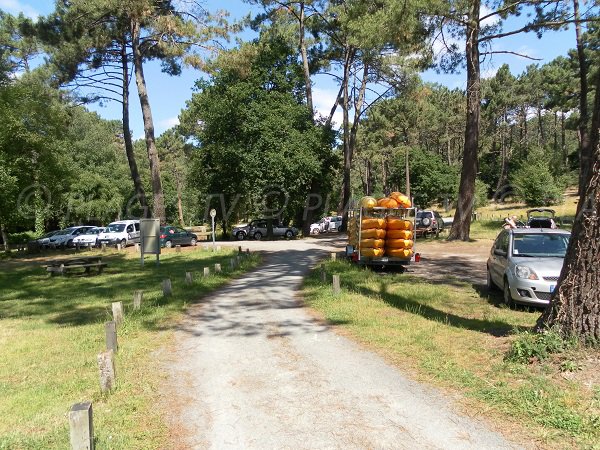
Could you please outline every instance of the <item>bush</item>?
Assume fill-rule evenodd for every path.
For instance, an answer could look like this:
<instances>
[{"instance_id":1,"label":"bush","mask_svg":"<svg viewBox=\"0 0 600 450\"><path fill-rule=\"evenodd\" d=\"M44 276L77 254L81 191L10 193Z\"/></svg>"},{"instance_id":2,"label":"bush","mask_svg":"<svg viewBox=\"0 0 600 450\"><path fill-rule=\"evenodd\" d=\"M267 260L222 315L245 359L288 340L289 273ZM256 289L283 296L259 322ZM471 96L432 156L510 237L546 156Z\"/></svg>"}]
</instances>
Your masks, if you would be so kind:
<instances>
[{"instance_id":1,"label":"bush","mask_svg":"<svg viewBox=\"0 0 600 450\"><path fill-rule=\"evenodd\" d=\"M479 179L476 179L475 192L475 199L474 208L486 207L489 202L488 196L489 186L483 181Z\"/></svg>"},{"instance_id":2,"label":"bush","mask_svg":"<svg viewBox=\"0 0 600 450\"><path fill-rule=\"evenodd\" d=\"M507 361L522 363L527 363L533 360L546 360L551 354L560 353L576 347L577 341L575 338L565 339L555 330L548 330L541 333L521 332L512 344L505 357Z\"/></svg>"},{"instance_id":3,"label":"bush","mask_svg":"<svg viewBox=\"0 0 600 450\"><path fill-rule=\"evenodd\" d=\"M549 163L541 152L533 150L527 159L514 175L511 180L518 198L530 206L547 206L556 204L562 202L563 180L558 180L554 178L551 172Z\"/></svg>"}]
</instances>

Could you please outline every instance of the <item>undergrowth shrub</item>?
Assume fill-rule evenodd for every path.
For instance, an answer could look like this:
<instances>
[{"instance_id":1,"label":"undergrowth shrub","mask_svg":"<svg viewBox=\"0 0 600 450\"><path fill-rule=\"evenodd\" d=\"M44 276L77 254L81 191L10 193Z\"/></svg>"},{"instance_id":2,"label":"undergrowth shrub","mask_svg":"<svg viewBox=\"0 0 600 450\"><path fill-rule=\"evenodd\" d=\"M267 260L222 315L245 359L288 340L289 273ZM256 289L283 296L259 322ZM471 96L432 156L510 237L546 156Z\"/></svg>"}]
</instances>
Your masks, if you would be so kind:
<instances>
[{"instance_id":1,"label":"undergrowth shrub","mask_svg":"<svg viewBox=\"0 0 600 450\"><path fill-rule=\"evenodd\" d=\"M528 331L520 332L517 337L512 343L510 348L505 356L505 360L512 362L527 363L533 360L546 360L550 355L560 353L575 348L578 344L577 338L573 337L565 339L555 330L550 329L541 333L536 333Z\"/></svg>"}]
</instances>

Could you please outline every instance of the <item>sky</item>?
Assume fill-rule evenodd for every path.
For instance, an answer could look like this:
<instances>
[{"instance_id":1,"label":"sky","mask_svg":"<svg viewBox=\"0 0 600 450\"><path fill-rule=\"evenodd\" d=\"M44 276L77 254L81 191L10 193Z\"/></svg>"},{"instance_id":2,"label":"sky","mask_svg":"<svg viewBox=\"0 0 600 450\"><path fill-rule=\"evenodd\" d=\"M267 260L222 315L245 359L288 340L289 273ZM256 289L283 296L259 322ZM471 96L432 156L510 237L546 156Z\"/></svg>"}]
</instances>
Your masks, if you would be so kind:
<instances>
[{"instance_id":1,"label":"sky","mask_svg":"<svg viewBox=\"0 0 600 450\"><path fill-rule=\"evenodd\" d=\"M531 63L543 64L549 62L560 55L566 55L567 51L575 46L575 32L573 28L560 32L545 33L540 41L533 33L518 35L502 39L496 42L493 49L497 51L511 51L525 54L541 60L534 61L509 55L496 55L483 61L481 69L484 77L493 76L499 67L505 63L509 64L514 75L521 73ZM200 71L189 68L184 70L180 77L172 77L161 73L158 63L150 63L145 66L146 81L154 119L156 136L178 123L178 116L192 95L193 86L198 79L204 76ZM53 0L0 0L0 9L12 14L21 12L32 18L52 12L54 4ZM315 108L324 115L328 114L334 102L338 88L333 80L326 76L315 77L314 94ZM239 18L246 15L250 10L250 6L241 0L205 0L206 7L212 12L218 9L229 11L232 18ZM464 89L466 85L466 77L465 73L453 74L440 74L431 70L421 75L425 81L439 83L452 88ZM134 84L133 82L131 103L131 124L134 139L143 138L143 122ZM90 104L89 109L95 111L105 119L121 119L120 104L109 103L103 106ZM510 29L519 23L509 23L505 28ZM338 115L337 124L341 122Z\"/></svg>"}]
</instances>

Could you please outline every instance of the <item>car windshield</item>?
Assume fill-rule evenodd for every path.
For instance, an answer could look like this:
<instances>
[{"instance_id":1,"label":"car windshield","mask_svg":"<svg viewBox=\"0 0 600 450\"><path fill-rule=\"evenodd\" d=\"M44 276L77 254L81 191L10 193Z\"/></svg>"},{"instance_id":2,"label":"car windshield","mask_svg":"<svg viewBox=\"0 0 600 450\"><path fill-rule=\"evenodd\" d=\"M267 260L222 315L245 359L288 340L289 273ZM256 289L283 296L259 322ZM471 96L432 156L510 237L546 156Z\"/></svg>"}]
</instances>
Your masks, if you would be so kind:
<instances>
[{"instance_id":1,"label":"car windshield","mask_svg":"<svg viewBox=\"0 0 600 450\"><path fill-rule=\"evenodd\" d=\"M115 233L124 231L125 227L125 224L109 224L106 230L107 233Z\"/></svg>"},{"instance_id":2,"label":"car windshield","mask_svg":"<svg viewBox=\"0 0 600 450\"><path fill-rule=\"evenodd\" d=\"M421 212L417 212L416 217L419 218L429 217L430 215L431 214L425 211L419 211Z\"/></svg>"},{"instance_id":3,"label":"car windshield","mask_svg":"<svg viewBox=\"0 0 600 450\"><path fill-rule=\"evenodd\" d=\"M62 230L57 233L56 232L56 236L72 234L71 233L75 230L71 228L63 230Z\"/></svg>"},{"instance_id":4,"label":"car windshield","mask_svg":"<svg viewBox=\"0 0 600 450\"><path fill-rule=\"evenodd\" d=\"M91 229L86 229L82 234L90 235L97 234L98 234L99 230L100 229L94 228L89 228Z\"/></svg>"},{"instance_id":5,"label":"car windshield","mask_svg":"<svg viewBox=\"0 0 600 450\"><path fill-rule=\"evenodd\" d=\"M564 258L569 240L569 234L549 233L539 233L535 234L515 234L513 240L513 248L512 252L513 256L524 257L559 257Z\"/></svg>"}]
</instances>

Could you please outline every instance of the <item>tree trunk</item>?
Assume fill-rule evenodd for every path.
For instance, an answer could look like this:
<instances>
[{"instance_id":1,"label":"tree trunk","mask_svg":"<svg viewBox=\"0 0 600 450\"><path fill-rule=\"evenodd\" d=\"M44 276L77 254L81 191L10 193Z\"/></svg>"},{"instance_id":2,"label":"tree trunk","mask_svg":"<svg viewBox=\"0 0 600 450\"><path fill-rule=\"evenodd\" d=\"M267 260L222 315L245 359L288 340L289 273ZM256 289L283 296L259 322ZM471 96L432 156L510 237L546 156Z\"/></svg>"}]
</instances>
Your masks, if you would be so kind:
<instances>
[{"instance_id":1,"label":"tree trunk","mask_svg":"<svg viewBox=\"0 0 600 450\"><path fill-rule=\"evenodd\" d=\"M178 215L178 219L181 226L181 227L185 227L185 223L182 204L182 191L181 180L179 174L175 174L176 181L177 203Z\"/></svg>"},{"instance_id":2,"label":"tree trunk","mask_svg":"<svg viewBox=\"0 0 600 450\"><path fill-rule=\"evenodd\" d=\"M153 195L153 213L154 217L159 218L161 225L166 225L166 215L162 185L160 173L160 164L155 142L154 130L152 114L147 91L143 69L143 58L139 47L140 37L140 25L134 18L131 23L132 35L132 42L136 82L142 111L146 144L150 165Z\"/></svg>"},{"instance_id":3,"label":"tree trunk","mask_svg":"<svg viewBox=\"0 0 600 450\"><path fill-rule=\"evenodd\" d=\"M127 51L124 42L121 46L121 57L123 84L122 87L122 118L123 134L125 151L133 183L136 196L143 211L143 217L150 218L150 212L148 207L147 200L135 158L132 138L130 129L129 106L129 73Z\"/></svg>"},{"instance_id":4,"label":"tree trunk","mask_svg":"<svg viewBox=\"0 0 600 450\"><path fill-rule=\"evenodd\" d=\"M588 125L589 116L587 100L588 92L588 69L581 29L579 7L579 0L573 0L574 14L575 19L576 43L579 66L580 96L579 102L580 114L579 122L578 126L580 138L580 153L579 188L579 195L582 196L588 177L591 176L590 171L594 149L590 144Z\"/></svg>"},{"instance_id":5,"label":"tree trunk","mask_svg":"<svg viewBox=\"0 0 600 450\"><path fill-rule=\"evenodd\" d=\"M569 167L568 158L568 153L566 143L566 136L565 117L565 113L561 111L561 145L564 161L565 167L567 168Z\"/></svg>"},{"instance_id":6,"label":"tree trunk","mask_svg":"<svg viewBox=\"0 0 600 450\"><path fill-rule=\"evenodd\" d=\"M479 27L480 0L473 0L470 6L467 28L466 59L467 65L467 113L462 167L457 207L448 239L468 241L470 236L470 226L472 218L475 190L475 184L478 166L479 125L480 111L480 97L481 93L480 76L479 41L478 43Z\"/></svg>"},{"instance_id":7,"label":"tree trunk","mask_svg":"<svg viewBox=\"0 0 600 450\"><path fill-rule=\"evenodd\" d=\"M349 117L349 109L350 105L349 94L349 88L350 70L354 55L355 50L351 47L347 46L345 52L345 57L342 84L343 91L342 98L343 120L343 159L344 157L341 207L343 216L342 225L342 230L347 229L348 215L348 210L351 194L351 175L352 153Z\"/></svg>"},{"instance_id":8,"label":"tree trunk","mask_svg":"<svg viewBox=\"0 0 600 450\"><path fill-rule=\"evenodd\" d=\"M303 66L303 70L305 82L305 89L307 105L313 118L314 118L314 112L311 81L308 57L305 40L305 3L300 1L300 16L299 20L300 48Z\"/></svg>"},{"instance_id":9,"label":"tree trunk","mask_svg":"<svg viewBox=\"0 0 600 450\"><path fill-rule=\"evenodd\" d=\"M10 250L8 239L8 234L4 225L5 224L0 223L0 237L2 238L4 250L5 252L9 252Z\"/></svg>"},{"instance_id":10,"label":"tree trunk","mask_svg":"<svg viewBox=\"0 0 600 450\"><path fill-rule=\"evenodd\" d=\"M600 341L600 266L597 262L600 258L600 141L599 133L600 123L600 72L597 72L595 81L596 89L592 121L592 131L590 135L590 144L594 150L592 154L593 165L578 204L578 213L573 226L572 234L561 274L557 283L558 288L545 311L538 320L537 327L539 331L549 327L557 327L563 336L575 335L587 340Z\"/></svg>"}]
</instances>

